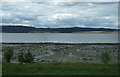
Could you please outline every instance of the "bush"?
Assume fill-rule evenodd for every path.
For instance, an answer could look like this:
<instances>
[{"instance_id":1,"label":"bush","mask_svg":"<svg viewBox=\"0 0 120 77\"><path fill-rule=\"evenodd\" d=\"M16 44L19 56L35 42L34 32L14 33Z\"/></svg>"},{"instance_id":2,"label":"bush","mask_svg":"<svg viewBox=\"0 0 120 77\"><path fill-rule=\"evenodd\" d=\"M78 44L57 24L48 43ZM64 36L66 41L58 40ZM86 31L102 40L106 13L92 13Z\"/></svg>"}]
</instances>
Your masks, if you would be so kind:
<instances>
[{"instance_id":1,"label":"bush","mask_svg":"<svg viewBox=\"0 0 120 77\"><path fill-rule=\"evenodd\" d=\"M4 59L7 61L5 62L10 62L11 58L12 60L13 52L13 48L9 47L7 49L6 47L4 54Z\"/></svg>"},{"instance_id":2,"label":"bush","mask_svg":"<svg viewBox=\"0 0 120 77\"><path fill-rule=\"evenodd\" d=\"M109 52L105 51L103 53L102 51L101 58L101 59L103 63L107 63L111 61L110 54Z\"/></svg>"},{"instance_id":3,"label":"bush","mask_svg":"<svg viewBox=\"0 0 120 77\"><path fill-rule=\"evenodd\" d=\"M34 57L30 52L27 52L25 55L25 63L33 63Z\"/></svg>"},{"instance_id":4,"label":"bush","mask_svg":"<svg viewBox=\"0 0 120 77\"><path fill-rule=\"evenodd\" d=\"M25 61L24 57L24 53L22 52L20 52L18 56L18 60L21 64L22 63Z\"/></svg>"}]
</instances>

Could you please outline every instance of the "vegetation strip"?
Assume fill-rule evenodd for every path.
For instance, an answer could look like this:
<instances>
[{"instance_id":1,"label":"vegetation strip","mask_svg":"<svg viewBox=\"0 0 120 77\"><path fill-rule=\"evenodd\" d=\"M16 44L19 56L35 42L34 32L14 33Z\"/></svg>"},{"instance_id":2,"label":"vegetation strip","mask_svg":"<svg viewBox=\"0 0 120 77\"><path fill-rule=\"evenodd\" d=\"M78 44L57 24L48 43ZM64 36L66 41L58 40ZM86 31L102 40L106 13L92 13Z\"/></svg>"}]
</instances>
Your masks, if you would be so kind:
<instances>
[{"instance_id":1,"label":"vegetation strip","mask_svg":"<svg viewBox=\"0 0 120 77\"><path fill-rule=\"evenodd\" d=\"M2 70L3 75L118 75L118 64L102 64L86 63L81 63L77 62L79 63L40 63L24 64L8 63L3 63L3 72Z\"/></svg>"}]
</instances>

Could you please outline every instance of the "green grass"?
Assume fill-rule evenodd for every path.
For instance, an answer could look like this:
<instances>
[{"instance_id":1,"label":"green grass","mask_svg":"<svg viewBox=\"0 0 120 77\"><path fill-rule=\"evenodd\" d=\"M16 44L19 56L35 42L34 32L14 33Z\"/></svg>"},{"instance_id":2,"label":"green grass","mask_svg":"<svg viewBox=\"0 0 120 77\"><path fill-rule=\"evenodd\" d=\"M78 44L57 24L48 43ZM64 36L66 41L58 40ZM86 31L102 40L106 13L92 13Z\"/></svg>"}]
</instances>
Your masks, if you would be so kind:
<instances>
[{"instance_id":1,"label":"green grass","mask_svg":"<svg viewBox=\"0 0 120 77\"><path fill-rule=\"evenodd\" d=\"M3 71L2 69L3 75L118 75L118 65L116 64L102 64L86 63L39 63L27 64L23 64L7 63L3 63Z\"/></svg>"},{"instance_id":2,"label":"green grass","mask_svg":"<svg viewBox=\"0 0 120 77\"><path fill-rule=\"evenodd\" d=\"M2 64L0 60L0 77L2 74Z\"/></svg>"}]
</instances>

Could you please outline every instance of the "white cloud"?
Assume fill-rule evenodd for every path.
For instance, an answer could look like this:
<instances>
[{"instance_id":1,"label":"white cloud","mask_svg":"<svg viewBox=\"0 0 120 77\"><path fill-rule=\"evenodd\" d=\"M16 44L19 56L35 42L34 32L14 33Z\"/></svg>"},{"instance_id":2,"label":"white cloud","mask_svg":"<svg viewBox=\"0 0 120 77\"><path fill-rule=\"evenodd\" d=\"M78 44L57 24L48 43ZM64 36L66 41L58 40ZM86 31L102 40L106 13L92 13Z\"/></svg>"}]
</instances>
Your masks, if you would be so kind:
<instances>
[{"instance_id":1,"label":"white cloud","mask_svg":"<svg viewBox=\"0 0 120 77\"><path fill-rule=\"evenodd\" d=\"M15 18L14 21L20 21L20 19L19 18Z\"/></svg>"},{"instance_id":2,"label":"white cloud","mask_svg":"<svg viewBox=\"0 0 120 77\"><path fill-rule=\"evenodd\" d=\"M24 21L22 22L24 23L29 23L31 22L26 20Z\"/></svg>"},{"instance_id":3,"label":"white cloud","mask_svg":"<svg viewBox=\"0 0 120 77\"><path fill-rule=\"evenodd\" d=\"M76 27L87 27L84 25L76 25Z\"/></svg>"},{"instance_id":4,"label":"white cloud","mask_svg":"<svg viewBox=\"0 0 120 77\"><path fill-rule=\"evenodd\" d=\"M88 3L89 6L93 6L95 4L91 3Z\"/></svg>"},{"instance_id":5,"label":"white cloud","mask_svg":"<svg viewBox=\"0 0 120 77\"><path fill-rule=\"evenodd\" d=\"M102 17L106 19L111 19L111 17Z\"/></svg>"},{"instance_id":6,"label":"white cloud","mask_svg":"<svg viewBox=\"0 0 120 77\"><path fill-rule=\"evenodd\" d=\"M0 23L0 25L7 25L18 26L24 26L22 25L27 26L31 26L28 24L19 24L7 23Z\"/></svg>"},{"instance_id":7,"label":"white cloud","mask_svg":"<svg viewBox=\"0 0 120 77\"><path fill-rule=\"evenodd\" d=\"M68 19L73 17L73 14L69 14L63 13L65 14L57 14L53 15L53 19L57 20Z\"/></svg>"},{"instance_id":8,"label":"white cloud","mask_svg":"<svg viewBox=\"0 0 120 77\"><path fill-rule=\"evenodd\" d=\"M118 2L120 0L1 0L1 2L57 2L55 3L60 2Z\"/></svg>"}]
</instances>

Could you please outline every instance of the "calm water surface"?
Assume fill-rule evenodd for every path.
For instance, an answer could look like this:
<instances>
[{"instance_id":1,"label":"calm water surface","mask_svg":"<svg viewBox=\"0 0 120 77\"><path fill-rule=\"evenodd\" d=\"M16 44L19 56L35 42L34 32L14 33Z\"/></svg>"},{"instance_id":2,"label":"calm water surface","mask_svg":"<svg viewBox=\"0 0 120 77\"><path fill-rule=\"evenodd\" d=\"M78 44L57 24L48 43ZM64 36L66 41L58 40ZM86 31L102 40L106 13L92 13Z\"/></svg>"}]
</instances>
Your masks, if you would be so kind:
<instances>
[{"instance_id":1,"label":"calm water surface","mask_svg":"<svg viewBox=\"0 0 120 77\"><path fill-rule=\"evenodd\" d=\"M90 34L86 33L75 33L77 34L73 33L2 33L2 42L7 42L14 43L12 42L25 43L32 42L36 43L45 42L55 42L59 43L57 42L66 43L117 43L118 41L118 34L114 34L113 32L113 34L105 33L88 33Z\"/></svg>"}]
</instances>

